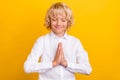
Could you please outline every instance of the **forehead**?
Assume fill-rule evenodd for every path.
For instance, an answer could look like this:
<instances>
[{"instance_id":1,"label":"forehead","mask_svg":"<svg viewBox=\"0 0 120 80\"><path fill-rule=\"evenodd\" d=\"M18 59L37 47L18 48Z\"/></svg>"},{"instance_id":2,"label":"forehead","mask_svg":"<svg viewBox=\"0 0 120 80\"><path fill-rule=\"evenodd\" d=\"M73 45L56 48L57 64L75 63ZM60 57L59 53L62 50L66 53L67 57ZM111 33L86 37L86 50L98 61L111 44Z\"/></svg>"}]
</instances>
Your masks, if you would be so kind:
<instances>
[{"instance_id":1,"label":"forehead","mask_svg":"<svg viewBox=\"0 0 120 80\"><path fill-rule=\"evenodd\" d=\"M68 17L66 16L66 12L62 9L59 9L57 10L52 10L51 14L50 12L50 17L53 18L59 17L59 16L64 18Z\"/></svg>"}]
</instances>

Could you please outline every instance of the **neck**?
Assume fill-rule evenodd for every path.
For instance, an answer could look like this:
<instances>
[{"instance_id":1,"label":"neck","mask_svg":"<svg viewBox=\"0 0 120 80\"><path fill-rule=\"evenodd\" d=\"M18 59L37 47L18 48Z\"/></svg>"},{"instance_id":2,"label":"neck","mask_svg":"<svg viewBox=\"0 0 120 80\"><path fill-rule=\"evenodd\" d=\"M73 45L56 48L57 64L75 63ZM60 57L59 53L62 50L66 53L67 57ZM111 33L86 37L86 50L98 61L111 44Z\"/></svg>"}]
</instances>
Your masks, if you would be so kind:
<instances>
[{"instance_id":1,"label":"neck","mask_svg":"<svg viewBox=\"0 0 120 80\"><path fill-rule=\"evenodd\" d=\"M61 33L56 33L54 32L56 36L60 37L64 36L65 32Z\"/></svg>"}]
</instances>

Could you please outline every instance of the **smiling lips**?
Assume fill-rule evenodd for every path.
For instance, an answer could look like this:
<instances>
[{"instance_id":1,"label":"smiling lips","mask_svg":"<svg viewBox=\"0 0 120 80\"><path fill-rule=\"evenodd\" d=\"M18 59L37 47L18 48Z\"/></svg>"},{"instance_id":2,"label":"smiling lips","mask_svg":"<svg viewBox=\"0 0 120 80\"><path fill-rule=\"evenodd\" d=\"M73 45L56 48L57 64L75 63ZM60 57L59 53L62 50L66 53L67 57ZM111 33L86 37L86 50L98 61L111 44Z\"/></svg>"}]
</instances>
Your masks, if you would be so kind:
<instances>
[{"instance_id":1,"label":"smiling lips","mask_svg":"<svg viewBox=\"0 0 120 80\"><path fill-rule=\"evenodd\" d=\"M56 29L61 29L61 26L55 26Z\"/></svg>"}]
</instances>

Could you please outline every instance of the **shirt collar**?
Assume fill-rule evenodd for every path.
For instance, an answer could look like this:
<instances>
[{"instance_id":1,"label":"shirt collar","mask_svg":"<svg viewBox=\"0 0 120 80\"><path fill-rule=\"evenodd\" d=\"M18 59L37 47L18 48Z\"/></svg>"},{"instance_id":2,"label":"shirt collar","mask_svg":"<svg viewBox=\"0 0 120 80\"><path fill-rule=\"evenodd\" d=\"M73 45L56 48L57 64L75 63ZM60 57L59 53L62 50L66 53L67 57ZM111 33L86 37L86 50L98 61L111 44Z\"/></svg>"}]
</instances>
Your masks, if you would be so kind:
<instances>
[{"instance_id":1,"label":"shirt collar","mask_svg":"<svg viewBox=\"0 0 120 80\"><path fill-rule=\"evenodd\" d=\"M62 37L60 37L56 36L54 32L52 30L50 33L50 36L56 39L61 39L59 38L67 39L67 35L68 36L66 32L65 33Z\"/></svg>"}]
</instances>

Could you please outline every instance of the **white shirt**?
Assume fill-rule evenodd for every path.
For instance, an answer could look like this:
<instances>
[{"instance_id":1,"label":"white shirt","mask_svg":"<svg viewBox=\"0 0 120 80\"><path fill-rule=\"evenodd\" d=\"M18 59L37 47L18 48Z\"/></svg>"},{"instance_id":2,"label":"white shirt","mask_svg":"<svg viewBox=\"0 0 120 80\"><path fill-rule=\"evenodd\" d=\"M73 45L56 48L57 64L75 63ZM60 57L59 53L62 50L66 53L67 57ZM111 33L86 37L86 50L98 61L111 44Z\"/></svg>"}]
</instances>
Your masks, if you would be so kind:
<instances>
[{"instance_id":1,"label":"white shirt","mask_svg":"<svg viewBox=\"0 0 120 80\"><path fill-rule=\"evenodd\" d=\"M75 73L77 73L90 74L92 70L91 66L90 66L87 52L83 49L81 42L76 38L65 33L65 35L64 36L60 38L56 36L52 31L50 34L47 34L38 38L33 47L30 54L29 55L27 59L24 64L24 68L25 72L29 73L32 72L36 72L40 73L39 76L39 80L75 80L74 72ZM52 66L52 62L54 58L57 48L59 42L62 42L64 54L65 58L67 62L67 66L66 68L60 65L55 67ZM39 63L38 61L41 56L41 60Z\"/></svg>"}]
</instances>

